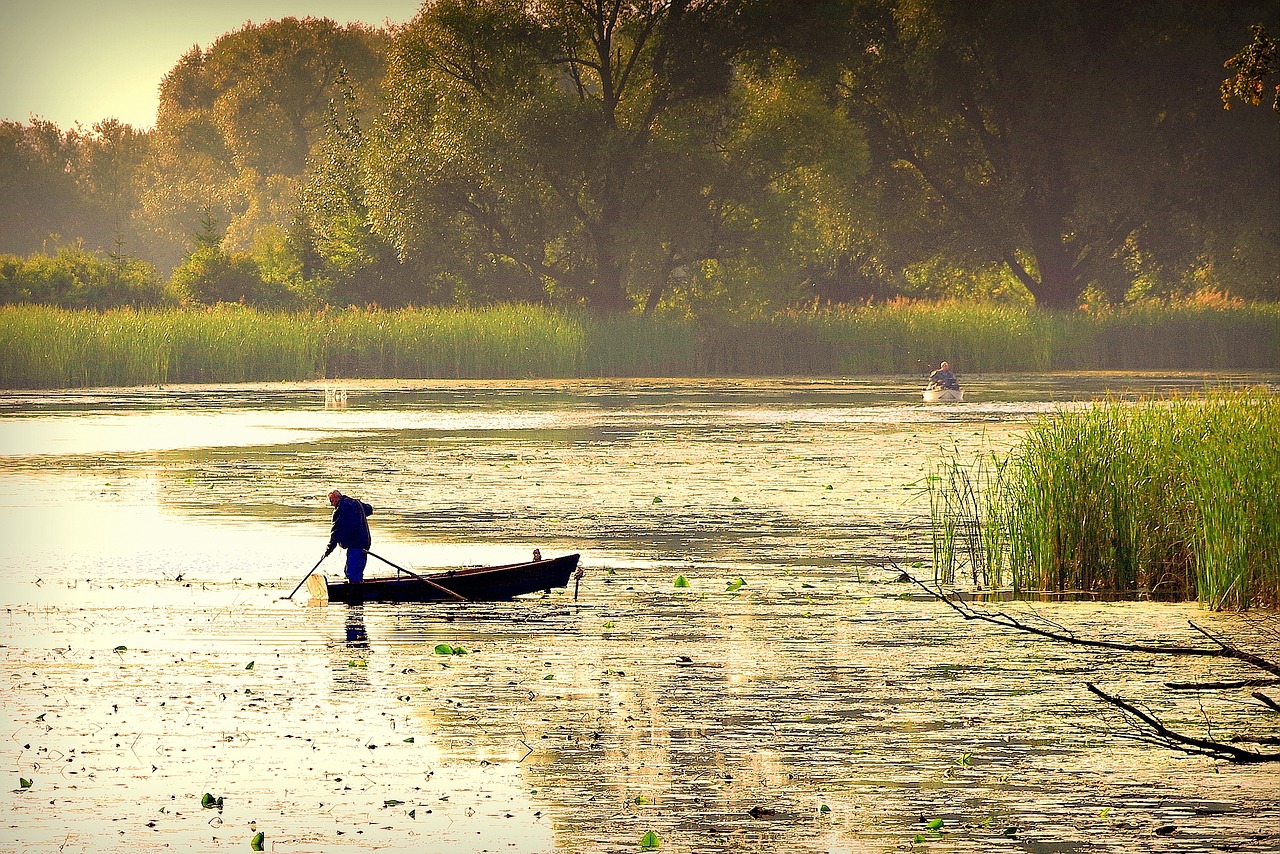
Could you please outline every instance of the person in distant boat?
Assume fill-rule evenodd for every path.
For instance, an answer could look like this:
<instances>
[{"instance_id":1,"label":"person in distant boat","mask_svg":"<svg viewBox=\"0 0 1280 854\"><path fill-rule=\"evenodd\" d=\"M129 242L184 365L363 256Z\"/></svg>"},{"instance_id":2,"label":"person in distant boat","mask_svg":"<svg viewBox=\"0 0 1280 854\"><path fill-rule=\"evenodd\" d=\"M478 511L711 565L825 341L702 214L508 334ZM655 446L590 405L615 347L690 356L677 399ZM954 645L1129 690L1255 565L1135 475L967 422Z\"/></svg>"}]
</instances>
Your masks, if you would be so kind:
<instances>
[{"instance_id":1,"label":"person in distant boat","mask_svg":"<svg viewBox=\"0 0 1280 854\"><path fill-rule=\"evenodd\" d=\"M940 365L939 369L932 371L929 376L929 388L938 388L958 390L960 388L956 379L952 373L948 361L943 361Z\"/></svg>"},{"instance_id":2,"label":"person in distant boat","mask_svg":"<svg viewBox=\"0 0 1280 854\"><path fill-rule=\"evenodd\" d=\"M329 493L329 501L334 508L330 538L324 556L331 554L338 545L346 549L345 576L350 583L362 582L367 559L368 550L372 543L367 518L374 510L370 505L335 490Z\"/></svg>"}]
</instances>

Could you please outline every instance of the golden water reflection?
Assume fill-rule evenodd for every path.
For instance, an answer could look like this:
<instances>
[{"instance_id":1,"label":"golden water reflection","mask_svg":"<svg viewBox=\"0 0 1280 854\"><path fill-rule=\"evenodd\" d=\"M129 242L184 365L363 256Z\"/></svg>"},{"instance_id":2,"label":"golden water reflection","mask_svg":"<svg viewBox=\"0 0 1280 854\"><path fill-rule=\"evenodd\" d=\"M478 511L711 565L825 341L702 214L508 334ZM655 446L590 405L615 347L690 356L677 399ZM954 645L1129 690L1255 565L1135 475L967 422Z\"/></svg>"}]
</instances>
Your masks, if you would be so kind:
<instances>
[{"instance_id":1,"label":"golden water reflection","mask_svg":"<svg viewBox=\"0 0 1280 854\"><path fill-rule=\"evenodd\" d=\"M953 851L1268 850L1280 825L1280 788L1271 773L1180 757L1118 740L1080 685L1089 678L1156 707L1170 723L1195 731L1208 716L1223 733L1253 723L1246 694L1172 699L1162 688L1174 664L1102 652L1076 653L966 623L933 603L906 599L881 560L907 564L928 554L920 481L933 454L1012 443L1029 420L1074 396L1065 380L1037 398L1011 382L958 407L923 406L906 397L914 385L884 381L663 383L348 385L347 409L326 410L317 389L266 387L28 396L1 409L0 460L0 590L6 609L0 641L14 780L33 781L0 794L9 817L2 846L24 851L203 850L244 845L258 828L276 850L364 850L633 852L652 830L668 852L908 850L928 819L943 818L946 836L927 845ZM504 604L316 606L281 600L320 556L327 534L326 491L336 485L373 503L375 548L402 564L428 568L582 550L582 591ZM1061 603L1020 606L1087 633L1144 641L1188 641L1186 620L1235 631L1242 620L1181 605ZM1176 664L1183 681L1240 676L1229 664ZM204 792L226 797L221 812L200 807ZM321 570L341 574L339 555ZM438 655L438 643L467 653Z\"/></svg>"}]
</instances>

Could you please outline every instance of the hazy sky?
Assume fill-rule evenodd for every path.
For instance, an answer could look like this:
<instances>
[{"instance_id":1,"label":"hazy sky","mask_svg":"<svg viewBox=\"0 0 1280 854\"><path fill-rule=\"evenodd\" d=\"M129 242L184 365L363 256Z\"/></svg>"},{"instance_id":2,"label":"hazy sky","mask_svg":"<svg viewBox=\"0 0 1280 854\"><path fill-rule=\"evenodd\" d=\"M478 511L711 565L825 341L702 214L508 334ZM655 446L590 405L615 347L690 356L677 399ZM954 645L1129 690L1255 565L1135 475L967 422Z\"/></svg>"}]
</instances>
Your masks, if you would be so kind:
<instances>
[{"instance_id":1,"label":"hazy sky","mask_svg":"<svg viewBox=\"0 0 1280 854\"><path fill-rule=\"evenodd\" d=\"M357 21L380 26L389 21L402 24L415 14L422 0L0 0L0 118L26 122L34 115L53 121L65 130L80 122L86 129L109 116L143 129L154 126L160 80L194 44L207 49L221 34L238 29L249 20L258 23L288 17L327 17L339 23Z\"/></svg>"}]
</instances>

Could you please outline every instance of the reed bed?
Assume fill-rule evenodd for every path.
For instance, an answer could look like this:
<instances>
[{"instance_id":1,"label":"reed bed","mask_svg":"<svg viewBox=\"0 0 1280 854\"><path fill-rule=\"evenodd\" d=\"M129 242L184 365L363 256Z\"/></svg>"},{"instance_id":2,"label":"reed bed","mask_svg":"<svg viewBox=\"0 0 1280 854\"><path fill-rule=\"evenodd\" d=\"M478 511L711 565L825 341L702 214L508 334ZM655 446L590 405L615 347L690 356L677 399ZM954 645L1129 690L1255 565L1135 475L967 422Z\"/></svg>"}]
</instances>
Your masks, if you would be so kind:
<instances>
[{"instance_id":1,"label":"reed bed","mask_svg":"<svg viewBox=\"0 0 1280 854\"><path fill-rule=\"evenodd\" d=\"M31 305L0 307L0 388L38 388L342 378L561 378L595 376L821 376L900 373L918 375L945 358L966 373L1096 369L1268 369L1280 364L1280 305L1139 307L1099 314L1053 314L987 303L903 302L790 312L759 320L718 322L627 315L603 318L533 305L303 313L266 312L233 304L204 308L73 310Z\"/></svg>"},{"instance_id":2,"label":"reed bed","mask_svg":"<svg viewBox=\"0 0 1280 854\"><path fill-rule=\"evenodd\" d=\"M1206 393L1202 396L1101 402L1080 411L1060 411L1035 423L1022 444L1004 459L987 458L968 465L953 459L930 477L937 580L950 583L961 569L971 571L975 583L1027 592L1107 594L1181 600L1194 598L1213 610L1280 606L1280 431L1280 395L1260 388Z\"/></svg>"},{"instance_id":3,"label":"reed bed","mask_svg":"<svg viewBox=\"0 0 1280 854\"><path fill-rule=\"evenodd\" d=\"M481 309L417 309L388 312L337 311L324 319L324 374L328 377L371 378L519 378L572 377L579 373L585 347L583 324L570 315L531 305L507 305Z\"/></svg>"}]
</instances>

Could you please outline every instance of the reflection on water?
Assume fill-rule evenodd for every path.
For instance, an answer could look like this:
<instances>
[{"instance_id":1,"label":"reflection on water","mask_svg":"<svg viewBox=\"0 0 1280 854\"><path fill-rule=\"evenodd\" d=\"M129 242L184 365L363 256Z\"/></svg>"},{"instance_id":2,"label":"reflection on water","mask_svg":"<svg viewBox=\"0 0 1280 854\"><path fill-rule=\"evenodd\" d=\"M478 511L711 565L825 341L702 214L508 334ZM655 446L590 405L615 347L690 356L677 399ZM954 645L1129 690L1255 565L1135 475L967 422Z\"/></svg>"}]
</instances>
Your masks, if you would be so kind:
<instances>
[{"instance_id":1,"label":"reflection on water","mask_svg":"<svg viewBox=\"0 0 1280 854\"><path fill-rule=\"evenodd\" d=\"M197 850L245 844L257 827L278 850L633 851L651 829L667 851L888 851L909 848L929 818L943 818L945 837L927 845L953 851L1273 850L1280 812L1275 774L1181 758L1118 740L1079 683L1091 679L1157 709L1169 723L1202 733L1206 717L1223 733L1257 724L1245 693L1172 698L1161 683L1243 676L1232 664L1166 662L1057 648L966 623L931 603L905 599L879 561L908 564L929 554L920 482L936 455L1010 445L1036 415L1100 391L1204 386L1204 377L1090 377L968 381L964 405L920 405L914 381L345 385L347 409L326 409L320 387L268 386L11 396L0 402L0 590L8 610L1 640L15 779L33 780L2 795L11 818L1 847L30 851ZM336 485L373 503L375 547L398 563L427 568L581 550L586 573L577 603L569 590L517 603L323 606L281 600L321 553L328 531L327 491ZM1086 634L1190 643L1186 621L1241 632L1245 621L1177 604L1019 603ZM198 804L206 790L227 800L217 817ZM340 576L340 555L320 568Z\"/></svg>"}]
</instances>

